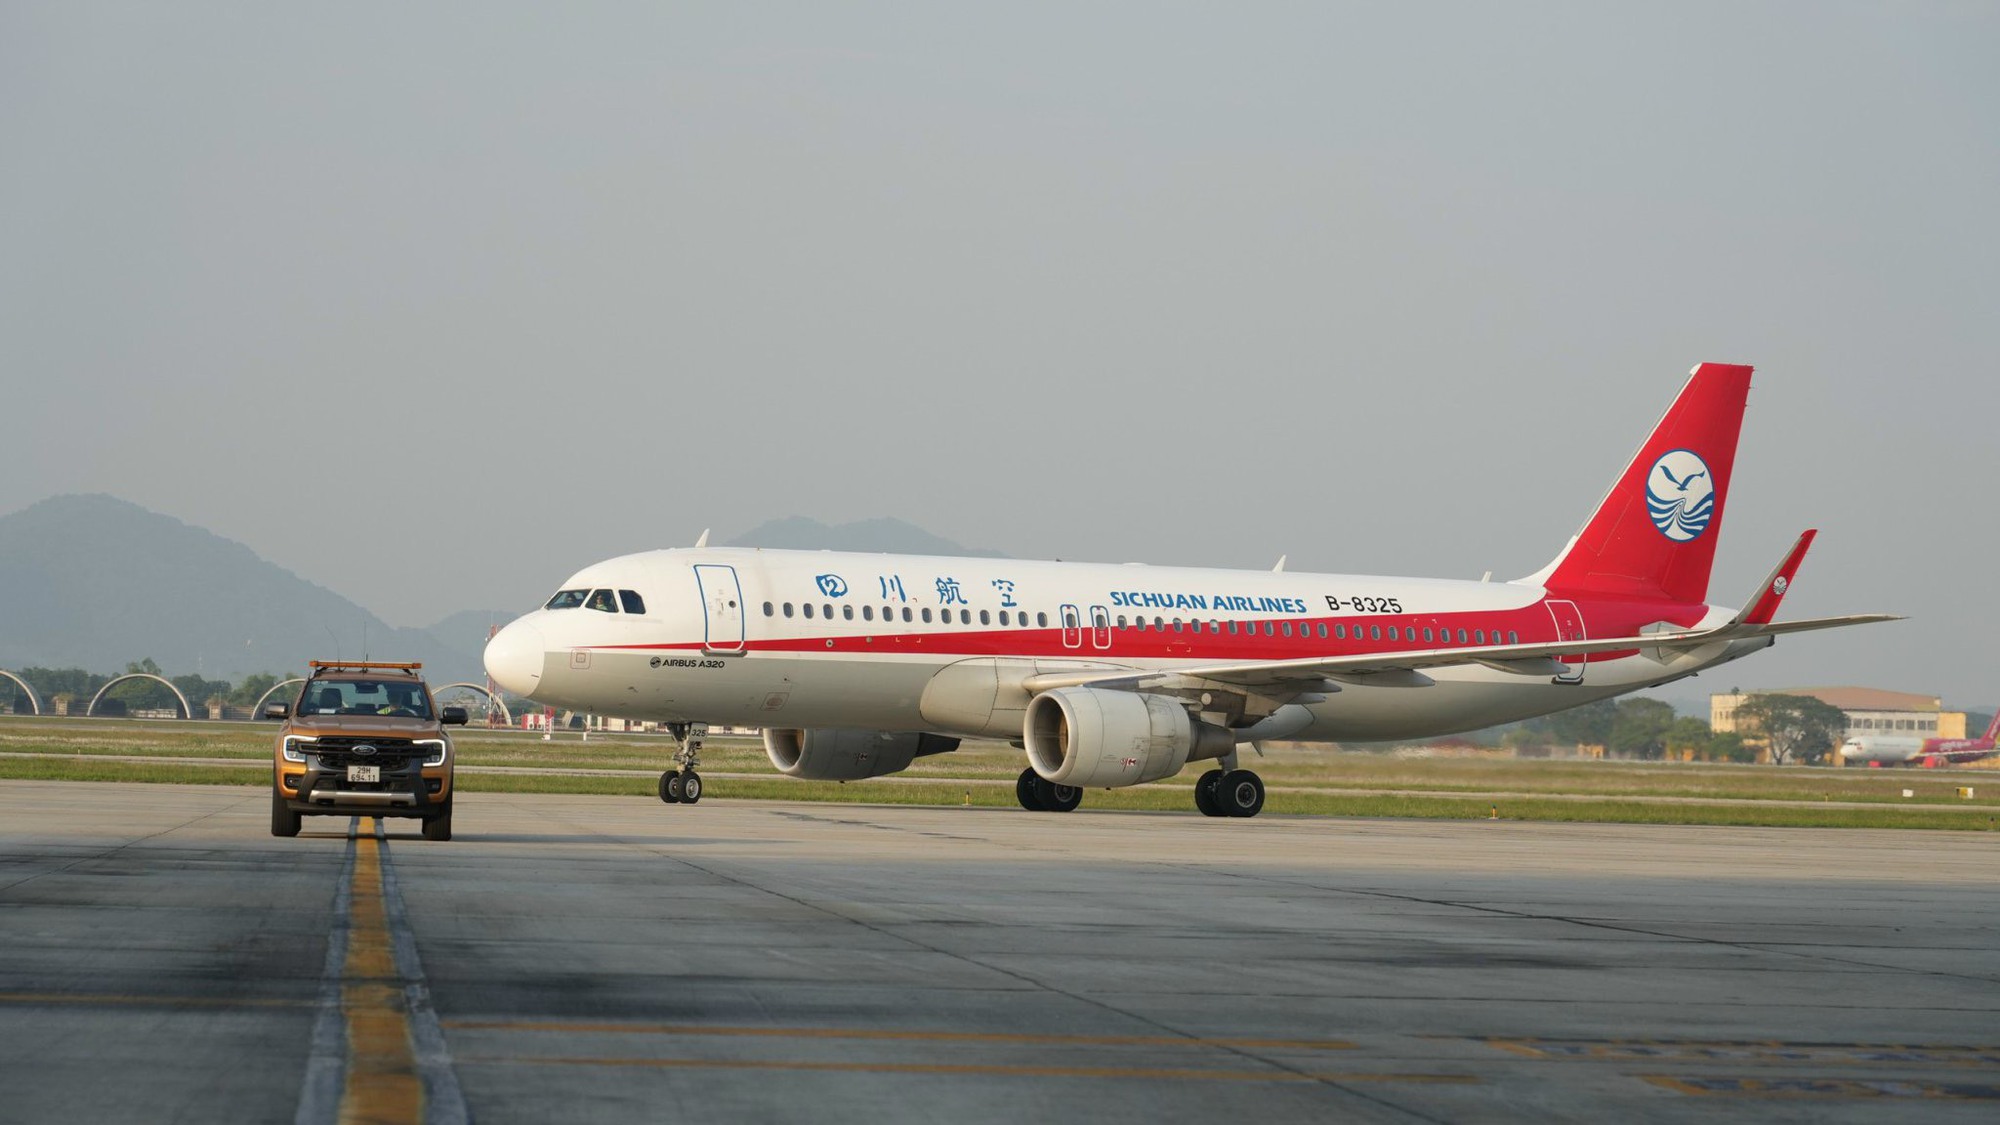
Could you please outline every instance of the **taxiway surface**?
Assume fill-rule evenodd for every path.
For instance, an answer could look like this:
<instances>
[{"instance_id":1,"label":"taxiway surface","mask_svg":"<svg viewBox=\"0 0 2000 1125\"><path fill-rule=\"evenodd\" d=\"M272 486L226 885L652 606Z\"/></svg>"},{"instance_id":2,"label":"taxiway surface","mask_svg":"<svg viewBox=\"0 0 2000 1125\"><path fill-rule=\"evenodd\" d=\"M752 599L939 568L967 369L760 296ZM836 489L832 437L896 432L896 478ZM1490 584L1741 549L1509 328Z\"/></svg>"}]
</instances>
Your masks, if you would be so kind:
<instances>
[{"instance_id":1,"label":"taxiway surface","mask_svg":"<svg viewBox=\"0 0 2000 1125\"><path fill-rule=\"evenodd\" d=\"M1497 1120L1990 1121L2000 1100L2000 838L1992 834L1198 816L708 801L691 808L629 798L466 794L453 843L425 843L410 822L312 818L300 839L270 838L262 789L0 781L0 1104L8 1121L328 1120L362 1108L385 1119L527 1122L646 1120Z\"/></svg>"}]
</instances>

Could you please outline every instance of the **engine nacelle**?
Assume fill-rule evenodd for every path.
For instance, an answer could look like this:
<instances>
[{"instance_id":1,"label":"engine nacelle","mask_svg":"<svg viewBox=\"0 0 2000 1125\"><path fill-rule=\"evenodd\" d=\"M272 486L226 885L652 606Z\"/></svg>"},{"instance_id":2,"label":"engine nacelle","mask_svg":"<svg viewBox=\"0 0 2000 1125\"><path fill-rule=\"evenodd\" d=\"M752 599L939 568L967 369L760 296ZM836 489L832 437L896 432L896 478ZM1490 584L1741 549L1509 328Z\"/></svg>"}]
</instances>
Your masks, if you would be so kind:
<instances>
[{"instance_id":1,"label":"engine nacelle","mask_svg":"<svg viewBox=\"0 0 2000 1125\"><path fill-rule=\"evenodd\" d=\"M1193 719L1181 703L1169 697L1086 687L1070 687L1047 691L1029 702L1024 725L1024 744L1035 773L1052 783L1089 788L1119 787L1149 782L1175 774L1190 760L1221 757L1234 750L1235 738L1229 730Z\"/></svg>"},{"instance_id":2,"label":"engine nacelle","mask_svg":"<svg viewBox=\"0 0 2000 1125\"><path fill-rule=\"evenodd\" d=\"M819 728L806 730L767 728L762 733L768 758L781 773L800 779L848 781L882 776L906 769L916 757L957 750L961 740L936 734L887 732L862 729Z\"/></svg>"}]
</instances>

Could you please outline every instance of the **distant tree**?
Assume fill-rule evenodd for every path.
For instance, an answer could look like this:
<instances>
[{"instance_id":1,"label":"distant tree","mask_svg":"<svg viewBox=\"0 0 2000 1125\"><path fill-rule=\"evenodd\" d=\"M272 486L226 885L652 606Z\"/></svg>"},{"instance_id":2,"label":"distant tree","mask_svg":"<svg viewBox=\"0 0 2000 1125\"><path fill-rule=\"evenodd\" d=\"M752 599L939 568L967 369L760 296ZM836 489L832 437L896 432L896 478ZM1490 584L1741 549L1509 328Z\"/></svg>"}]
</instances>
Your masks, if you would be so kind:
<instances>
[{"instance_id":1,"label":"distant tree","mask_svg":"<svg viewBox=\"0 0 2000 1125\"><path fill-rule=\"evenodd\" d=\"M29 667L20 670L18 674L35 688L38 695L48 701L61 694L74 698L81 696L86 700L110 678L78 668L53 669L38 667Z\"/></svg>"},{"instance_id":2,"label":"distant tree","mask_svg":"<svg viewBox=\"0 0 2000 1125\"><path fill-rule=\"evenodd\" d=\"M228 681L206 679L196 673L171 678L171 682L182 692L192 706L201 707L226 699L233 687Z\"/></svg>"},{"instance_id":3,"label":"distant tree","mask_svg":"<svg viewBox=\"0 0 2000 1125\"><path fill-rule=\"evenodd\" d=\"M1645 759L1657 759L1663 756L1667 734L1675 720L1672 706L1662 701L1644 698L1628 698L1615 703L1612 725L1605 744L1610 752L1621 756Z\"/></svg>"},{"instance_id":4,"label":"distant tree","mask_svg":"<svg viewBox=\"0 0 2000 1125\"><path fill-rule=\"evenodd\" d=\"M1664 735L1664 747L1669 753L1679 756L1692 751L1693 757L1705 759L1712 756L1714 735L1705 721L1691 717L1681 717L1673 720Z\"/></svg>"},{"instance_id":5,"label":"distant tree","mask_svg":"<svg viewBox=\"0 0 2000 1125\"><path fill-rule=\"evenodd\" d=\"M1743 736L1739 733L1733 732L1714 732L1709 738L1706 755L1710 760L1748 763L1755 761L1755 752L1744 744Z\"/></svg>"},{"instance_id":6,"label":"distant tree","mask_svg":"<svg viewBox=\"0 0 2000 1125\"><path fill-rule=\"evenodd\" d=\"M1568 745L1585 744L1608 745L1617 713L1615 701L1603 700L1558 712L1535 721L1530 725L1546 732L1555 743Z\"/></svg>"},{"instance_id":7,"label":"distant tree","mask_svg":"<svg viewBox=\"0 0 2000 1125\"><path fill-rule=\"evenodd\" d=\"M1783 764L1802 754L1808 761L1828 753L1846 730L1847 718L1841 710L1813 697L1781 694L1756 694L1748 697L1735 711L1738 723L1762 735L1769 745L1774 763Z\"/></svg>"}]
</instances>

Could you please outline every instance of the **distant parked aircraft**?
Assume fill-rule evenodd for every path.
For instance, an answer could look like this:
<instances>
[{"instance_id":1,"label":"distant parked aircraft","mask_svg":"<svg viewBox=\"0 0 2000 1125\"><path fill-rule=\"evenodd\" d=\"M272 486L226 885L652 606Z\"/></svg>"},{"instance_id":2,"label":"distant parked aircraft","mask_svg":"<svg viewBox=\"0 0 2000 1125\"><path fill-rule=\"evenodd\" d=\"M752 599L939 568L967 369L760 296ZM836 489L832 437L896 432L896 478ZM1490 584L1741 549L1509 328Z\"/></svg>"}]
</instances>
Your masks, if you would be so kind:
<instances>
[{"instance_id":1,"label":"distant parked aircraft","mask_svg":"<svg viewBox=\"0 0 2000 1125\"><path fill-rule=\"evenodd\" d=\"M2000 742L2000 714L1996 714L1983 735L1977 738L1952 739L1872 734L1852 736L1840 748L1843 761L1871 766L1910 765L1928 768L1977 760L1997 754L1996 744Z\"/></svg>"}]
</instances>

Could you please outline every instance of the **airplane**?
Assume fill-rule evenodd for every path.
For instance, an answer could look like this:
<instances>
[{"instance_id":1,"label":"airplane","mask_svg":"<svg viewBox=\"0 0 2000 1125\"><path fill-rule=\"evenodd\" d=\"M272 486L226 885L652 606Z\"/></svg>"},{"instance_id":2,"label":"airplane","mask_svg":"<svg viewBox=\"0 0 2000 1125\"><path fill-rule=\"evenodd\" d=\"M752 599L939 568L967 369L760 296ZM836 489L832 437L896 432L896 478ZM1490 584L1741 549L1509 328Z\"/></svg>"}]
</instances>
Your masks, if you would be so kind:
<instances>
[{"instance_id":1,"label":"airplane","mask_svg":"<svg viewBox=\"0 0 2000 1125\"><path fill-rule=\"evenodd\" d=\"M1839 750L1843 762L1864 763L1872 767L1891 765L1914 765L1928 768L1974 761L2000 753L2000 714L1996 714L1983 735L1977 738L1953 739L1871 734L1849 737Z\"/></svg>"},{"instance_id":2,"label":"airplane","mask_svg":"<svg viewBox=\"0 0 2000 1125\"><path fill-rule=\"evenodd\" d=\"M1788 633L1898 619L1877 614L1779 622L1774 618L1817 532L1807 529L1741 608L1705 603L1752 371L1748 365L1700 364L1582 528L1542 571L1510 582L1296 573L1240 570L706 547L643 551L580 569L545 605L500 629L483 653L489 676L505 689L551 706L666 725L680 745L658 788L667 803L700 800L699 747L709 723L760 727L770 763L789 777L842 781L889 775L971 738L1007 739L1026 753L1015 796L1027 810L1070 812L1088 790L1156 782L1203 762L1193 801L1203 815L1249 817L1262 810L1267 788L1239 752L1272 741L1332 742L1427 738L1527 718L1678 680L1766 648Z\"/></svg>"}]
</instances>

